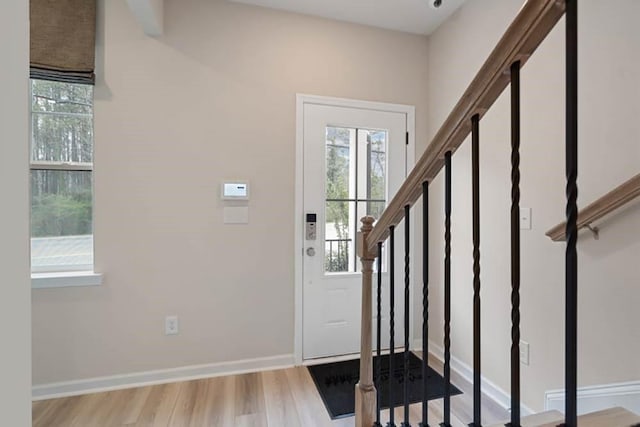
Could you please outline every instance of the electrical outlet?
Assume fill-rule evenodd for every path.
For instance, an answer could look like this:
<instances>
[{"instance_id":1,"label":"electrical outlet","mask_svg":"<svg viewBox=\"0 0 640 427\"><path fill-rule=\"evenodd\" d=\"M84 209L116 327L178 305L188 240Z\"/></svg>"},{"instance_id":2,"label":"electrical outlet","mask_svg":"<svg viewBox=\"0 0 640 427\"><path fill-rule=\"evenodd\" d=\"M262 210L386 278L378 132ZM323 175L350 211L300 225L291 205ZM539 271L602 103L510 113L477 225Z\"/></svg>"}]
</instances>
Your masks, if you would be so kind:
<instances>
[{"instance_id":1,"label":"electrical outlet","mask_svg":"<svg viewBox=\"0 0 640 427\"><path fill-rule=\"evenodd\" d=\"M520 362L525 365L529 366L530 364L530 347L529 343L526 342L521 340L519 344L520 358Z\"/></svg>"},{"instance_id":2,"label":"electrical outlet","mask_svg":"<svg viewBox=\"0 0 640 427\"><path fill-rule=\"evenodd\" d=\"M165 335L175 335L179 333L179 325L178 316L173 315L171 316L166 316L165 319Z\"/></svg>"}]
</instances>

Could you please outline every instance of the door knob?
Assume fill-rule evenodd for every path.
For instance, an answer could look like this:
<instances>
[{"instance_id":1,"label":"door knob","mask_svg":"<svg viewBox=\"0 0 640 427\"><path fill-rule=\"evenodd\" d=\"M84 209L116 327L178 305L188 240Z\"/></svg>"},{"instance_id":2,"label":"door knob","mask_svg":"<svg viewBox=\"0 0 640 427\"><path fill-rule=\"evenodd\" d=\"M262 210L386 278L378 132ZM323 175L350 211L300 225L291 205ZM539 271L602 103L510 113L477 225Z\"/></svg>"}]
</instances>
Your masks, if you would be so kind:
<instances>
[{"instance_id":1,"label":"door knob","mask_svg":"<svg viewBox=\"0 0 640 427\"><path fill-rule=\"evenodd\" d=\"M312 247L310 247L306 249L306 252L308 256L314 256L315 254L315 249Z\"/></svg>"}]
</instances>

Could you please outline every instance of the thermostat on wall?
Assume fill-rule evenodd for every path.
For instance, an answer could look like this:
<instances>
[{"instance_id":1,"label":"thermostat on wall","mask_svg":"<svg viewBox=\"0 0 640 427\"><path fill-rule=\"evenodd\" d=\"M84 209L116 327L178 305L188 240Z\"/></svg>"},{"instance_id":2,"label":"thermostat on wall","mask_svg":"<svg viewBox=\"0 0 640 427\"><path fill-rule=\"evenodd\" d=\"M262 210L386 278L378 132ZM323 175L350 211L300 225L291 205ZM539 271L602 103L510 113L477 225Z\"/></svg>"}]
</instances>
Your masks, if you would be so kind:
<instances>
[{"instance_id":1,"label":"thermostat on wall","mask_svg":"<svg viewBox=\"0 0 640 427\"><path fill-rule=\"evenodd\" d=\"M222 184L221 193L223 200L249 200L249 187L248 182L238 181L233 182L225 182Z\"/></svg>"}]
</instances>

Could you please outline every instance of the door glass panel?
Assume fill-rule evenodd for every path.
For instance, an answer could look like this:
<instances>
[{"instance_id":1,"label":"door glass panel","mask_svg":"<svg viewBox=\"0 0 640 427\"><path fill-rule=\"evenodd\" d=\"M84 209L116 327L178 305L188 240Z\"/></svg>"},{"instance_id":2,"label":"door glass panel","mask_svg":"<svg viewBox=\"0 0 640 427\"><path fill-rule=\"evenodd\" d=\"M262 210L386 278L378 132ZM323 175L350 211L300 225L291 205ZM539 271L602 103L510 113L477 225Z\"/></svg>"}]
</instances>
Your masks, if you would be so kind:
<instances>
[{"instance_id":1,"label":"door glass panel","mask_svg":"<svg viewBox=\"0 0 640 427\"><path fill-rule=\"evenodd\" d=\"M356 234L361 225L360 218L368 214L379 218L386 204L387 157L388 132L384 130L351 128L335 126L327 126L326 131L326 170L325 193L326 202L325 219L325 273L352 273L360 271L360 265L357 259Z\"/></svg>"},{"instance_id":2,"label":"door glass panel","mask_svg":"<svg viewBox=\"0 0 640 427\"><path fill-rule=\"evenodd\" d=\"M380 131L370 132L369 157L369 169L368 176L369 180L368 193L368 198L386 201L386 154L387 132ZM377 218L379 216L373 215Z\"/></svg>"},{"instance_id":3,"label":"door glass panel","mask_svg":"<svg viewBox=\"0 0 640 427\"><path fill-rule=\"evenodd\" d=\"M383 211L386 206L385 200L379 201L359 201L357 204L358 208L358 213L360 217L367 215L373 216L375 219L379 218Z\"/></svg>"},{"instance_id":4,"label":"door glass panel","mask_svg":"<svg viewBox=\"0 0 640 427\"><path fill-rule=\"evenodd\" d=\"M355 144L355 129L342 128L336 127L328 127L326 134L326 196L327 200L345 200L350 198L350 168L353 166L351 160L352 148Z\"/></svg>"},{"instance_id":5,"label":"door glass panel","mask_svg":"<svg viewBox=\"0 0 640 427\"><path fill-rule=\"evenodd\" d=\"M358 198L361 200L379 200L384 202L386 198L386 153L387 131L360 129L358 131L359 150L358 175Z\"/></svg>"},{"instance_id":6,"label":"door glass panel","mask_svg":"<svg viewBox=\"0 0 640 427\"><path fill-rule=\"evenodd\" d=\"M326 201L325 248L325 272L330 273L342 273L353 271L354 236L352 225L349 220L350 216L354 215L355 209L355 202L341 201Z\"/></svg>"}]
</instances>

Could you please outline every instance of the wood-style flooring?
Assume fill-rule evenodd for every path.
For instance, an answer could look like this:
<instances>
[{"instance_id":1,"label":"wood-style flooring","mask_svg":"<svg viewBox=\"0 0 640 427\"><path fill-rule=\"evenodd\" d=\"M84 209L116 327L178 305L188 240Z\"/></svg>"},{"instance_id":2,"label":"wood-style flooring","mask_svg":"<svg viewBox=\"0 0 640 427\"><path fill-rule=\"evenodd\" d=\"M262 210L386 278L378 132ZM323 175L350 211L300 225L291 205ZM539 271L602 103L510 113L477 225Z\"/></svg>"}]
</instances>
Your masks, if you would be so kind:
<instances>
[{"instance_id":1,"label":"wood-style flooring","mask_svg":"<svg viewBox=\"0 0 640 427\"><path fill-rule=\"evenodd\" d=\"M70 426L87 427L146 426L205 427L209 426L232 427L254 426L259 427L321 427L354 426L354 418L350 417L337 420L330 419L311 377L305 367L292 368L151 386L33 402L33 427L65 427ZM472 391L469 383L452 373L452 382L462 390L464 394L452 397L452 426L466 427L472 417ZM483 404L483 424L487 425L507 420L508 414L494 402L484 397ZM431 401L429 405L430 425L438 425L442 420L442 399ZM415 404L410 406L411 426L417 426L421 416L421 404ZM441 363L430 357L430 365L441 372ZM396 425L402 421L402 408L396 408ZM384 426L388 420L388 411L384 411L381 419Z\"/></svg>"}]
</instances>

